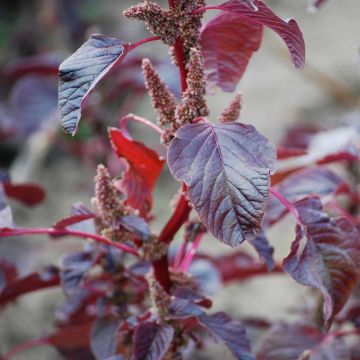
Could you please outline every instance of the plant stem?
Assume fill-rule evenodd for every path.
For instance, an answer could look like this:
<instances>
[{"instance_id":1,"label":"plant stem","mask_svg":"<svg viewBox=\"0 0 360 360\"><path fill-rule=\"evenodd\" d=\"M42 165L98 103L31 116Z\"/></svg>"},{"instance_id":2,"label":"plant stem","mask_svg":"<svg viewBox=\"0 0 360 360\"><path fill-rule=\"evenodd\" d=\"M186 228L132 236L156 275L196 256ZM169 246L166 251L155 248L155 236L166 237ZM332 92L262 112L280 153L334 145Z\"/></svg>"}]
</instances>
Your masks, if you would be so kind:
<instances>
[{"instance_id":1,"label":"plant stem","mask_svg":"<svg viewBox=\"0 0 360 360\"><path fill-rule=\"evenodd\" d=\"M154 36L152 37L148 37L140 40L134 43L130 44L130 46L129 46L131 50L136 48L146 43L159 40L162 38L159 36Z\"/></svg>"},{"instance_id":2,"label":"plant stem","mask_svg":"<svg viewBox=\"0 0 360 360\"><path fill-rule=\"evenodd\" d=\"M24 351L39 345L50 345L50 342L48 338L42 338L38 339L34 339L23 343L21 343L15 346L2 357L1 360L9 360L17 354Z\"/></svg>"},{"instance_id":3,"label":"plant stem","mask_svg":"<svg viewBox=\"0 0 360 360\"><path fill-rule=\"evenodd\" d=\"M110 246L115 247L133 255L139 256L136 250L124 244L114 242L104 237L94 234L73 230L64 229L48 228L22 228L18 229L0 229L0 237L5 237L25 235L39 235L62 236L74 236L82 238L86 240L91 239L99 243Z\"/></svg>"},{"instance_id":4,"label":"plant stem","mask_svg":"<svg viewBox=\"0 0 360 360\"><path fill-rule=\"evenodd\" d=\"M288 210L291 214L295 217L297 224L301 224L301 223L297 209L280 194L274 187L270 188L270 193L278 199Z\"/></svg>"},{"instance_id":5,"label":"plant stem","mask_svg":"<svg viewBox=\"0 0 360 360\"><path fill-rule=\"evenodd\" d=\"M132 139L132 138L128 132L127 128L127 124L129 120L131 120L142 124L143 125L148 127L155 131L160 135L164 134L163 133L163 130L155 124L152 122L144 118L131 113L121 118L120 123L120 128L126 136Z\"/></svg>"},{"instance_id":6,"label":"plant stem","mask_svg":"<svg viewBox=\"0 0 360 360\"><path fill-rule=\"evenodd\" d=\"M199 234L191 245L191 246L189 250L186 254L180 266L180 270L184 272L188 270L196 253L197 250L200 245L202 239L205 234L205 232L203 232Z\"/></svg>"}]
</instances>

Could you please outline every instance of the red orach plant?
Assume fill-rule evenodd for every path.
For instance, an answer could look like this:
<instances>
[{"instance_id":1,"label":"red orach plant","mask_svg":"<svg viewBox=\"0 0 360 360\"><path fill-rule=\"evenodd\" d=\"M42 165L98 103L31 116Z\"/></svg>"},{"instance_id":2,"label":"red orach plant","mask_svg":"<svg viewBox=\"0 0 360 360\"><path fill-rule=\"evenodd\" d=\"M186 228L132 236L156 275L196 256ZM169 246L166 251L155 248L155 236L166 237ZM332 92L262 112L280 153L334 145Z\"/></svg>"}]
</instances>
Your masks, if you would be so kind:
<instances>
[{"instance_id":1,"label":"red orach plant","mask_svg":"<svg viewBox=\"0 0 360 360\"><path fill-rule=\"evenodd\" d=\"M59 267L51 266L23 277L18 276L15 265L4 259L0 261L0 307L5 306L26 293L50 287L61 286L65 294L64 305L56 312L55 333L17 346L1 357L8 360L20 351L39 345L52 345L67 359L120 359L151 360L192 358L192 350L203 348L205 333L226 345L235 359L356 359L356 346L360 333L360 297L358 285L360 277L359 196L357 190L359 155L359 129L348 124L337 128L292 129L277 148L251 125L239 122L241 97L238 93L216 122L211 120L205 97L207 88L216 86L225 91L234 91L252 55L261 46L263 27L269 27L284 40L295 68L303 68L305 60L305 48L302 34L295 20L283 21L262 0L230 0L215 6L206 6L205 0L170 0L166 10L148 0L124 11L125 17L144 21L152 36L133 43L95 34L59 66L59 110L62 126L67 133L75 134L89 94L101 79L120 66L128 54L145 43L160 41L169 46L172 60L179 70L182 95L180 101L160 77L149 59L143 59L142 66L145 86L158 117L158 124L133 114L124 115L118 127L109 128L108 135L116 157L126 162L122 176L112 179L105 165L98 166L92 210L75 203L70 215L48 228L23 228L15 226L5 196L12 196L32 206L44 197L42 190L31 185L14 185L2 178L0 237L43 234L57 240L65 236L78 237L88 242L83 251L66 255ZM207 287L285 271L299 283L316 289L321 296L312 308L300 308L301 317L298 322L273 324L262 318L235 320L222 312L212 313ZM173 177L182 184L175 197L173 212L158 234L151 231L153 189L166 162L157 152L131 137L127 129L128 121L136 121L158 134L167 154L167 164ZM288 256L280 264L274 261L272 248L265 234L288 213L296 219L295 236ZM197 250L207 231L230 248L240 247L229 254L214 257ZM260 256L257 260L240 248L243 242L251 244ZM212 20L201 28L203 12L218 10ZM173 247L173 239L182 227L183 237L180 247ZM252 329L264 332L255 348ZM333 169L346 169L341 177ZM312 6L318 6L324 1L316 1Z\"/></svg>"}]
</instances>

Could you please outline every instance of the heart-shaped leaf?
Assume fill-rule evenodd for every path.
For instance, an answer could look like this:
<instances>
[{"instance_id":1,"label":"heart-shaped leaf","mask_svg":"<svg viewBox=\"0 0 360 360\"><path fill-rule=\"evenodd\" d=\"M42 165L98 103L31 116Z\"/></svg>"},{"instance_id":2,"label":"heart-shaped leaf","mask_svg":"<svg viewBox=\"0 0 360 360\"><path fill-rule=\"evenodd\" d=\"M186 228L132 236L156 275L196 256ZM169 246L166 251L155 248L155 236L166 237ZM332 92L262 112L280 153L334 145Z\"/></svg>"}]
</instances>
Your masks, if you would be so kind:
<instances>
[{"instance_id":1,"label":"heart-shaped leaf","mask_svg":"<svg viewBox=\"0 0 360 360\"><path fill-rule=\"evenodd\" d=\"M209 8L214 8L236 14L246 20L249 19L259 24L269 27L279 35L285 42L291 55L294 66L299 69L303 68L305 61L305 45L302 33L295 20L284 21L280 18L261 0L252 0L253 6L250 6L242 0L229 0L217 6L211 7ZM254 11L254 5L258 9Z\"/></svg>"},{"instance_id":2,"label":"heart-shaped leaf","mask_svg":"<svg viewBox=\"0 0 360 360\"><path fill-rule=\"evenodd\" d=\"M283 260L284 269L299 283L319 289L323 295L324 301L323 313L325 322L328 327L333 318L344 306L360 278L360 236L358 228L345 218L331 218L323 211L320 199L316 197L310 197L298 201L294 205L298 212L299 222L296 229L296 238L291 247L291 253ZM304 247L299 246L304 238L306 242Z\"/></svg>"},{"instance_id":3,"label":"heart-shaped leaf","mask_svg":"<svg viewBox=\"0 0 360 360\"><path fill-rule=\"evenodd\" d=\"M94 88L98 82L108 74L110 70L120 63L130 49L128 43L118 39L101 35L92 35L90 39L83 44L79 49L62 63L59 68L59 111L62 125L66 133L75 134L81 115L82 108L87 97Z\"/></svg>"},{"instance_id":4,"label":"heart-shaped leaf","mask_svg":"<svg viewBox=\"0 0 360 360\"><path fill-rule=\"evenodd\" d=\"M274 166L276 150L274 146L252 126L238 123L214 124L208 122L198 123L182 126L176 133L170 145L168 152L168 161L171 172L176 179L184 181L188 186L188 195L204 224L213 235L223 242L233 247L247 240L255 239L260 229L260 224L263 214L265 202L268 196L270 181L270 173Z\"/></svg>"},{"instance_id":5,"label":"heart-shaped leaf","mask_svg":"<svg viewBox=\"0 0 360 360\"><path fill-rule=\"evenodd\" d=\"M112 145L118 156L127 160L128 168L123 177L117 184L122 192L123 190L127 196L127 203L134 208L139 209L142 216L145 216L152 206L152 191L164 165L164 160L153 150L147 147L143 144L124 135L121 130L114 128L109 128L109 135Z\"/></svg>"},{"instance_id":6,"label":"heart-shaped leaf","mask_svg":"<svg viewBox=\"0 0 360 360\"><path fill-rule=\"evenodd\" d=\"M208 84L219 86L223 91L232 92L236 86L243 74L253 53L258 50L261 43L263 26L260 24L249 19L245 20L236 13L224 12L218 15L213 19L203 28L200 39L202 52L204 59L205 68Z\"/></svg>"}]
</instances>

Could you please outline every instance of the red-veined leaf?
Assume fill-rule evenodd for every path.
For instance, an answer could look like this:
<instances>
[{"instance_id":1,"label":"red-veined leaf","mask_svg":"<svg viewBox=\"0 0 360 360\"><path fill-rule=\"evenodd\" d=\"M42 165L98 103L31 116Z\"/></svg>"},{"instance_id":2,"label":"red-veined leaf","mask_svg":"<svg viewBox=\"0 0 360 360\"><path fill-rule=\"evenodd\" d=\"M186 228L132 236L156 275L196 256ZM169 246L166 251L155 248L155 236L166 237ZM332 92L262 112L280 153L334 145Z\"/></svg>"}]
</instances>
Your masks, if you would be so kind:
<instances>
[{"instance_id":1,"label":"red-veined leaf","mask_svg":"<svg viewBox=\"0 0 360 360\"><path fill-rule=\"evenodd\" d=\"M200 39L202 52L204 59L205 68L208 84L219 86L223 91L232 92L236 86L243 74L253 53L258 50L262 37L262 25L249 19L245 20L236 13L225 12L218 15L208 23L202 30Z\"/></svg>"},{"instance_id":2,"label":"red-veined leaf","mask_svg":"<svg viewBox=\"0 0 360 360\"><path fill-rule=\"evenodd\" d=\"M295 280L301 284L314 287L320 290L324 299L324 305L323 309L325 324L329 326L333 318L344 306L360 278L360 233L356 226L344 218L331 218L323 211L320 199L316 197L308 197L293 204L298 211L299 221L296 228L296 237L291 247L290 253L283 261L284 268ZM301 243L305 239L305 245L301 249Z\"/></svg>"},{"instance_id":3,"label":"red-veined leaf","mask_svg":"<svg viewBox=\"0 0 360 360\"><path fill-rule=\"evenodd\" d=\"M143 144L137 141L131 139L123 134L121 130L114 128L109 128L109 136L113 147L118 157L127 159L128 168L123 177L117 184L121 190L127 195L127 203L134 208L139 209L142 216L145 216L152 206L152 191L163 167L165 161L153 150L147 147Z\"/></svg>"},{"instance_id":4,"label":"red-veined leaf","mask_svg":"<svg viewBox=\"0 0 360 360\"><path fill-rule=\"evenodd\" d=\"M274 165L276 153L275 147L252 126L238 123L217 124L197 122L199 123L182 126L176 133L170 145L168 152L168 164L173 175L176 179L184 181L188 187L188 195L204 224L213 235L223 242L233 247L238 245L245 240L251 240L255 239L260 230L260 224L269 190L270 180L270 173Z\"/></svg>"},{"instance_id":5,"label":"red-veined leaf","mask_svg":"<svg viewBox=\"0 0 360 360\"><path fill-rule=\"evenodd\" d=\"M120 63L130 49L128 43L118 39L96 34L98 35L92 35L90 39L83 44L79 49L62 63L59 68L59 110L62 126L67 133L75 134L77 129L84 103L89 94L94 88L98 82L108 74L110 70Z\"/></svg>"}]
</instances>

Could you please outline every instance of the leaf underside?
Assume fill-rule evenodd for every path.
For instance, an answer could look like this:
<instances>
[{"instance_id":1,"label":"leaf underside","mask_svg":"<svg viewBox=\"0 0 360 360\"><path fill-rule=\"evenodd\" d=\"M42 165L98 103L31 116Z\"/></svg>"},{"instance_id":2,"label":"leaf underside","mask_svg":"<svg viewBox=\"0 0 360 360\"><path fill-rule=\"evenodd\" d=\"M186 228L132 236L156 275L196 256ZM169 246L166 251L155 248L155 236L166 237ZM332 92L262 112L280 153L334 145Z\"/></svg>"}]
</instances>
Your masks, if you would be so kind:
<instances>
[{"instance_id":1,"label":"leaf underside","mask_svg":"<svg viewBox=\"0 0 360 360\"><path fill-rule=\"evenodd\" d=\"M90 39L83 44L79 49L62 63L59 68L59 110L61 121L64 131L74 135L76 132L84 102L89 94L100 80L116 65L119 64L129 50L129 44L116 38L106 37L102 35L92 35Z\"/></svg>"},{"instance_id":2,"label":"leaf underside","mask_svg":"<svg viewBox=\"0 0 360 360\"><path fill-rule=\"evenodd\" d=\"M260 230L260 224L263 214L265 201L268 196L270 181L270 173L274 164L276 151L274 146L252 126L238 123L224 124L212 124L207 122L185 125L179 129L171 143L168 152L168 163L172 174L176 179L184 181L188 186L188 195L201 219L210 232L221 241L233 247L238 245L245 240L254 240Z\"/></svg>"}]
</instances>

